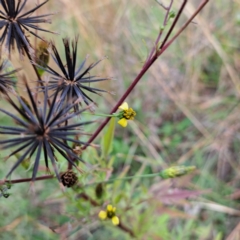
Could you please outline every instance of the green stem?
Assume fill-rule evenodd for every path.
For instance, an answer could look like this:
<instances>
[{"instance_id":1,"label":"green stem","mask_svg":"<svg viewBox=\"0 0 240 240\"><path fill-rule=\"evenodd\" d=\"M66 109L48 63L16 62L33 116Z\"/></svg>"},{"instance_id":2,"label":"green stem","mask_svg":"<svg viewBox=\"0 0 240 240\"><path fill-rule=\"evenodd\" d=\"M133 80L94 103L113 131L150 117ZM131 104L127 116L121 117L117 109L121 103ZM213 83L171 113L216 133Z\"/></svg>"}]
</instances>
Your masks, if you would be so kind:
<instances>
[{"instance_id":1,"label":"green stem","mask_svg":"<svg viewBox=\"0 0 240 240\"><path fill-rule=\"evenodd\" d=\"M111 114L107 114L95 113L83 112L83 114L93 115L107 117L117 117L120 115L118 114L114 114L116 113Z\"/></svg>"},{"instance_id":2,"label":"green stem","mask_svg":"<svg viewBox=\"0 0 240 240\"><path fill-rule=\"evenodd\" d=\"M130 180L136 178L149 178L158 176L161 177L160 174L161 173L155 173L151 174L147 174L134 176L129 176L121 178L115 178L105 181L96 182L89 184L84 185L84 187L93 185L102 184L106 184L111 183L115 181L122 180L122 181L126 180Z\"/></svg>"}]
</instances>

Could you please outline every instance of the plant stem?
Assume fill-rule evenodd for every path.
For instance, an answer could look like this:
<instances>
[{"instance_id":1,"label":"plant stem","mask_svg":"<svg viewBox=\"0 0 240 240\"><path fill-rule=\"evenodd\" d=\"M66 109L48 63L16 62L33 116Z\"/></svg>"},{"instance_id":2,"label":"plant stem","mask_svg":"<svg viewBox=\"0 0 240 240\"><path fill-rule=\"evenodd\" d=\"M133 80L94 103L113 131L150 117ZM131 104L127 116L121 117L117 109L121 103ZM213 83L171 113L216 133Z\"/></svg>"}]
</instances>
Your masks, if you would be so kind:
<instances>
[{"instance_id":1,"label":"plant stem","mask_svg":"<svg viewBox=\"0 0 240 240\"><path fill-rule=\"evenodd\" d=\"M163 31L163 29L161 28L157 38L155 42L155 44L152 49L146 62L153 56L155 49L156 51L156 47L157 47L162 35ZM174 0L171 0L171 1L168 7L166 9L165 7L163 8L167 11L165 15L163 26L164 28L167 24L167 22L170 10L172 6ZM155 2L157 2L162 6L158 1Z\"/></svg>"},{"instance_id":2,"label":"plant stem","mask_svg":"<svg viewBox=\"0 0 240 240\"><path fill-rule=\"evenodd\" d=\"M187 0L184 0L184 1L181 6L170 28L163 41L159 48L161 50L165 44L173 30L180 17L185 6L187 2Z\"/></svg>"},{"instance_id":3,"label":"plant stem","mask_svg":"<svg viewBox=\"0 0 240 240\"><path fill-rule=\"evenodd\" d=\"M93 185L102 184L106 184L111 183L115 181L121 181L130 180L136 178L146 178L157 177L157 176L161 177L160 174L161 173L154 173L152 174L147 174L141 175L129 176L121 178L115 178L104 181L96 182L84 185L83 187L87 187Z\"/></svg>"},{"instance_id":4,"label":"plant stem","mask_svg":"<svg viewBox=\"0 0 240 240\"><path fill-rule=\"evenodd\" d=\"M194 13L188 20L178 31L163 47L162 44L159 48L160 50L158 54L159 57L173 42L186 28L192 21L196 16L204 7L209 1L210 0L203 0L202 2Z\"/></svg>"},{"instance_id":5,"label":"plant stem","mask_svg":"<svg viewBox=\"0 0 240 240\"><path fill-rule=\"evenodd\" d=\"M121 178L117 178L111 179L106 181L96 182L89 184L84 185L84 187L86 187L92 185L103 183L105 184L120 180L124 181L125 180L130 180L136 178L147 178L159 176L160 177L159 173L154 173L152 174L147 174L136 176L130 176ZM24 179L7 180L0 180L1 185L2 184L7 183L16 184L16 183L31 182L32 180L32 178L22 178ZM44 175L46 176L36 177L35 181L45 180L55 178L55 176L53 175Z\"/></svg>"},{"instance_id":6,"label":"plant stem","mask_svg":"<svg viewBox=\"0 0 240 240\"><path fill-rule=\"evenodd\" d=\"M116 117L119 115L115 114L117 115L111 114L107 114L95 113L83 112L83 114L92 115L98 116L109 117Z\"/></svg>"},{"instance_id":7,"label":"plant stem","mask_svg":"<svg viewBox=\"0 0 240 240\"><path fill-rule=\"evenodd\" d=\"M128 228L124 225L123 225L121 221L118 226L119 228L126 232L128 232L131 236L135 238L135 235L132 230Z\"/></svg>"},{"instance_id":8,"label":"plant stem","mask_svg":"<svg viewBox=\"0 0 240 240\"><path fill-rule=\"evenodd\" d=\"M119 100L115 106L110 113L110 115L116 112L121 104L122 104L127 97L131 92L138 82L149 68L152 64L157 59L157 55L155 54L153 58L148 61L147 65L143 66L145 67L143 68L135 79L124 94ZM102 123L99 127L94 133L90 139L88 140L87 145L85 145L82 149L84 150L98 135L107 124L111 118L112 117L107 117Z\"/></svg>"},{"instance_id":9,"label":"plant stem","mask_svg":"<svg viewBox=\"0 0 240 240\"><path fill-rule=\"evenodd\" d=\"M32 178L23 178L23 179L7 180L0 180L1 185L5 183L16 184L16 183L31 182L32 180ZM34 181L38 181L50 179L55 178L55 176L53 175L44 175L46 176L36 177Z\"/></svg>"}]
</instances>

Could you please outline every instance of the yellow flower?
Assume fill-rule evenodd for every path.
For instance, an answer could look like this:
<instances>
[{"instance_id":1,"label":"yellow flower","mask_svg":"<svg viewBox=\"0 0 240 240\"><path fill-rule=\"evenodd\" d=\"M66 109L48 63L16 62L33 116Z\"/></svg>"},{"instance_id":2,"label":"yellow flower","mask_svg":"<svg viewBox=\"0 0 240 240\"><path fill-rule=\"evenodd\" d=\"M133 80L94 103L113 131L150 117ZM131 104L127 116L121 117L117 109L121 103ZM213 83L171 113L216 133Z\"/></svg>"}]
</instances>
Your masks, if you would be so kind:
<instances>
[{"instance_id":1,"label":"yellow flower","mask_svg":"<svg viewBox=\"0 0 240 240\"><path fill-rule=\"evenodd\" d=\"M116 209L116 208L111 205L107 205L106 210L107 211L100 211L98 216L100 216L98 217L102 220L108 219L107 218L112 220L113 225L119 225L120 222L118 217L115 215Z\"/></svg>"},{"instance_id":2,"label":"yellow flower","mask_svg":"<svg viewBox=\"0 0 240 240\"><path fill-rule=\"evenodd\" d=\"M116 225L114 226L119 225L119 218L117 216L113 216L115 217L112 217L112 221L113 225Z\"/></svg>"},{"instance_id":3,"label":"yellow flower","mask_svg":"<svg viewBox=\"0 0 240 240\"><path fill-rule=\"evenodd\" d=\"M135 115L136 117L136 113L131 107L130 109L127 102L125 102L118 108L122 110L119 114L120 121L119 119L118 123L123 127L126 127L127 125L127 121L130 120L134 120Z\"/></svg>"},{"instance_id":4,"label":"yellow flower","mask_svg":"<svg viewBox=\"0 0 240 240\"><path fill-rule=\"evenodd\" d=\"M100 211L98 216L100 216L98 217L102 220L105 220L107 217L107 212L105 211Z\"/></svg>"}]
</instances>

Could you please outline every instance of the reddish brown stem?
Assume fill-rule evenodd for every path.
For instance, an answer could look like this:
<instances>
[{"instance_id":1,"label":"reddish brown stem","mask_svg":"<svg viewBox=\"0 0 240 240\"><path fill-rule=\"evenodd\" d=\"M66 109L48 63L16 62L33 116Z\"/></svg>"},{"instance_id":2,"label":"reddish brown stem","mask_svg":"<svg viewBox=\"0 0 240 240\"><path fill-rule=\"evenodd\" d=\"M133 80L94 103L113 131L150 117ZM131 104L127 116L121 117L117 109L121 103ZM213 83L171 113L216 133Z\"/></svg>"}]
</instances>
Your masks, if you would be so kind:
<instances>
[{"instance_id":1,"label":"reddish brown stem","mask_svg":"<svg viewBox=\"0 0 240 240\"><path fill-rule=\"evenodd\" d=\"M100 206L100 204L93 199L89 197L86 193L81 193L76 196L77 199L82 198L87 201L91 203L91 205L97 207L95 206Z\"/></svg>"},{"instance_id":2,"label":"reddish brown stem","mask_svg":"<svg viewBox=\"0 0 240 240\"><path fill-rule=\"evenodd\" d=\"M70 170L74 167L73 166L69 161L68 163L68 170Z\"/></svg>"},{"instance_id":3,"label":"reddish brown stem","mask_svg":"<svg viewBox=\"0 0 240 240\"><path fill-rule=\"evenodd\" d=\"M135 237L135 235L133 231L125 226L124 223L123 225L121 221L118 226L119 228L128 233L133 237Z\"/></svg>"},{"instance_id":4,"label":"reddish brown stem","mask_svg":"<svg viewBox=\"0 0 240 240\"><path fill-rule=\"evenodd\" d=\"M152 64L157 59L157 55L155 54L148 62L140 72L136 78L132 83L124 94L119 100L115 106L110 113L111 114L115 113L118 109L118 108L123 102L131 92L138 82L149 68ZM112 117L107 117L98 128L91 137L88 141L86 145L82 148L83 150L87 148L87 147L98 135L106 125L109 121L111 118Z\"/></svg>"},{"instance_id":5,"label":"reddish brown stem","mask_svg":"<svg viewBox=\"0 0 240 240\"><path fill-rule=\"evenodd\" d=\"M179 10L170 28L163 41L159 48L160 49L164 46L169 37L173 30L180 17L180 15L181 15L184 8L187 2L187 0L184 0L184 1Z\"/></svg>"},{"instance_id":6,"label":"reddish brown stem","mask_svg":"<svg viewBox=\"0 0 240 240\"><path fill-rule=\"evenodd\" d=\"M159 53L158 54L158 58L172 43L186 28L192 21L196 16L204 7L209 1L210 0L203 0L202 2L194 13L188 20L178 31L164 46L161 45L159 49L160 49Z\"/></svg>"},{"instance_id":7,"label":"reddish brown stem","mask_svg":"<svg viewBox=\"0 0 240 240\"><path fill-rule=\"evenodd\" d=\"M0 180L1 185L2 184L7 183L13 184L27 182L31 182L32 180L32 178L23 178L23 179L7 180ZM44 175L46 176L36 177L34 181L37 181L51 179L56 177L52 175Z\"/></svg>"}]
</instances>

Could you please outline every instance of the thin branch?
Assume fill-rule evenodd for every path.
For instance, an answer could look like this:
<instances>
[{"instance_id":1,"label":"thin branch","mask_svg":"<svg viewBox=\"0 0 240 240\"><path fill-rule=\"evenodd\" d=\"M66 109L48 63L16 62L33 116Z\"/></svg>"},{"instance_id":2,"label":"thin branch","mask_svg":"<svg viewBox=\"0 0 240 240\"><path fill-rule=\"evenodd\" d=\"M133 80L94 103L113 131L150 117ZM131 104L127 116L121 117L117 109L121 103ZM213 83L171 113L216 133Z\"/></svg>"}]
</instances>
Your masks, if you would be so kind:
<instances>
[{"instance_id":1,"label":"thin branch","mask_svg":"<svg viewBox=\"0 0 240 240\"><path fill-rule=\"evenodd\" d=\"M160 49L162 48L168 39L174 28L180 17L185 6L187 2L187 0L184 0L184 1L179 10L169 30L167 34L166 35L166 36L161 45L159 48Z\"/></svg>"},{"instance_id":2,"label":"thin branch","mask_svg":"<svg viewBox=\"0 0 240 240\"><path fill-rule=\"evenodd\" d=\"M13 184L27 182L31 182L32 180L32 178L23 178L23 179L7 180L0 180L0 185L2 185L6 183ZM44 175L46 176L36 177L34 181L39 181L43 180L52 179L56 177L53 175Z\"/></svg>"},{"instance_id":3,"label":"thin branch","mask_svg":"<svg viewBox=\"0 0 240 240\"><path fill-rule=\"evenodd\" d=\"M149 60L153 55L156 50L156 46L157 47L160 40L165 27L167 24L167 23L169 16L170 11L174 0L171 0L171 1L168 7L166 9L164 6L165 11L166 10L168 11L166 12L163 24L163 28L160 29L158 36L155 42L155 44L151 51L151 52L148 57L146 62L150 61ZM162 6L164 5L162 5L156 0L156 2Z\"/></svg>"},{"instance_id":4,"label":"thin branch","mask_svg":"<svg viewBox=\"0 0 240 240\"><path fill-rule=\"evenodd\" d=\"M155 0L163 9L168 10L171 8L169 7L167 7L162 4L162 3L157 0Z\"/></svg>"},{"instance_id":5,"label":"thin branch","mask_svg":"<svg viewBox=\"0 0 240 240\"><path fill-rule=\"evenodd\" d=\"M155 54L152 59L151 58L140 72L132 83L124 94L119 100L115 106L110 113L111 114L115 113L118 109L118 108L123 102L131 92L134 88L138 82L150 67L157 58L157 55ZM98 135L107 124L111 118L112 117L107 117L98 128L94 133L90 139L88 141L86 145L82 147L83 150L87 148L87 147Z\"/></svg>"},{"instance_id":6,"label":"thin branch","mask_svg":"<svg viewBox=\"0 0 240 240\"><path fill-rule=\"evenodd\" d=\"M210 0L203 0L202 2L194 13L188 20L179 30L164 46L160 46L160 50L158 54L159 57L172 43L186 28L192 21L196 16L204 7L209 1Z\"/></svg>"},{"instance_id":7,"label":"thin branch","mask_svg":"<svg viewBox=\"0 0 240 240\"><path fill-rule=\"evenodd\" d=\"M135 235L133 231L125 226L121 221L118 226L120 229L128 233L133 237L135 238Z\"/></svg>"}]
</instances>

